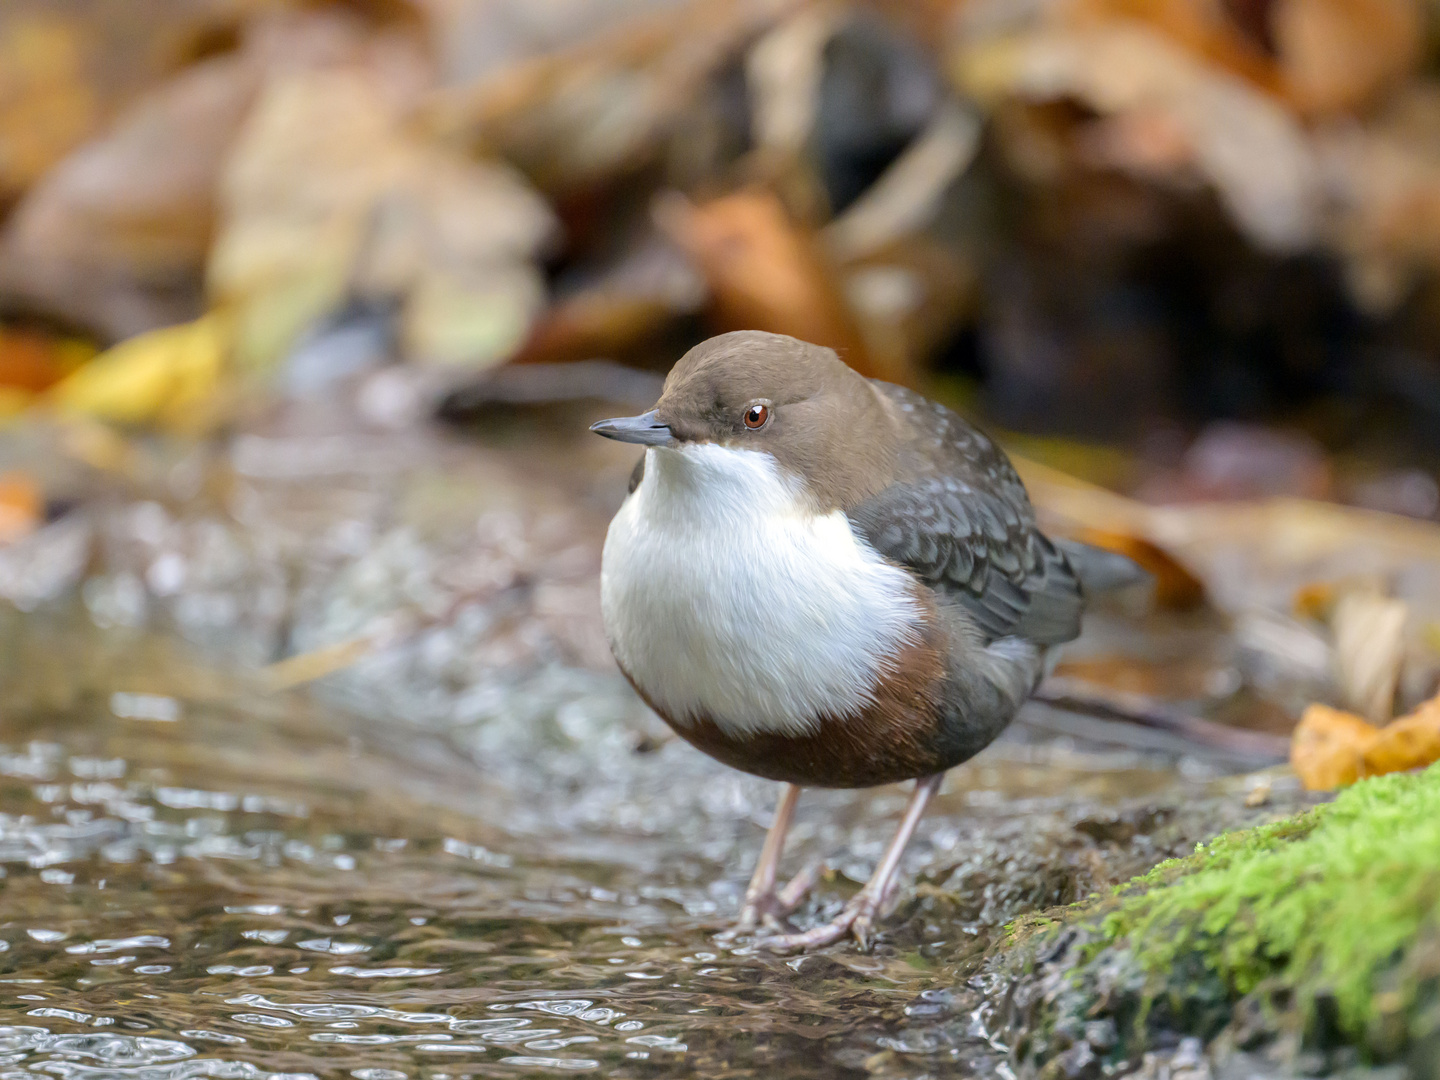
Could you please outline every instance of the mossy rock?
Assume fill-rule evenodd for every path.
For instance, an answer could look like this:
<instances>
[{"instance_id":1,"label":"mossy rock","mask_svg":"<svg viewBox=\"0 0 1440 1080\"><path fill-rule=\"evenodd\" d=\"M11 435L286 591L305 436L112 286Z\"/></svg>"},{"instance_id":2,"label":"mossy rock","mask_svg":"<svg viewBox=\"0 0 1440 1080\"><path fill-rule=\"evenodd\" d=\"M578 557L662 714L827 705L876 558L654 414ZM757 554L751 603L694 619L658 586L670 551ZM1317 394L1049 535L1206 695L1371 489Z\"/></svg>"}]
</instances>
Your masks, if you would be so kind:
<instances>
[{"instance_id":1,"label":"mossy rock","mask_svg":"<svg viewBox=\"0 0 1440 1080\"><path fill-rule=\"evenodd\" d=\"M1212 1043L1217 1059L1284 1047L1289 1058L1308 1054L1305 1071L1368 1063L1403 1062L1415 1076L1440 1076L1440 768L1364 781L1341 793L1335 801L1268 825L1223 834L1185 858L1167 861L1103 897L1012 923L1005 949L991 962L990 973L1004 988L996 1032L1026 1075L1070 1075L1057 1062L1093 1061L1076 1076L1125 1063L1194 1035Z\"/></svg>"}]
</instances>

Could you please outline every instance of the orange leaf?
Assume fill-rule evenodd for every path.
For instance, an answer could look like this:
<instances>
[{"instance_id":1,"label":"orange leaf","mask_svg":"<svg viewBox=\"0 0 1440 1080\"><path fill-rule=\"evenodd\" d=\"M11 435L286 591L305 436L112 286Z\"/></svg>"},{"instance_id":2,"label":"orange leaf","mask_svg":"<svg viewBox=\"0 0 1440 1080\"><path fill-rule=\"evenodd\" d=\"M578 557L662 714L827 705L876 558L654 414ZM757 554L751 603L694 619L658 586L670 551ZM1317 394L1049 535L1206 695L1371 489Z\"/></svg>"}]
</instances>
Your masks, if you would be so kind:
<instances>
[{"instance_id":1,"label":"orange leaf","mask_svg":"<svg viewBox=\"0 0 1440 1080\"><path fill-rule=\"evenodd\" d=\"M43 391L61 379L76 366L76 343L60 341L40 333L22 330L0 329L0 385L36 393Z\"/></svg>"},{"instance_id":2,"label":"orange leaf","mask_svg":"<svg viewBox=\"0 0 1440 1080\"><path fill-rule=\"evenodd\" d=\"M1440 759L1440 699L1434 699L1410 714L1394 721L1382 729L1363 754L1363 767L1365 775L1377 775L1423 767Z\"/></svg>"},{"instance_id":3,"label":"orange leaf","mask_svg":"<svg viewBox=\"0 0 1440 1080\"><path fill-rule=\"evenodd\" d=\"M38 485L29 477L19 473L0 474L0 544L17 540L29 533L39 524L43 514L43 500Z\"/></svg>"},{"instance_id":4,"label":"orange leaf","mask_svg":"<svg viewBox=\"0 0 1440 1080\"><path fill-rule=\"evenodd\" d=\"M1292 737L1291 764L1308 790L1331 790L1354 783L1363 773L1365 751L1374 743L1380 732L1360 717L1322 704L1312 704L1304 711Z\"/></svg>"},{"instance_id":5,"label":"orange leaf","mask_svg":"<svg viewBox=\"0 0 1440 1080\"><path fill-rule=\"evenodd\" d=\"M1125 555L1151 574L1155 582L1155 603L1161 607L1173 610L1194 609L1205 601L1205 586L1194 574L1163 549L1148 539L1128 533L1086 528L1074 532L1075 538L1091 545Z\"/></svg>"},{"instance_id":6,"label":"orange leaf","mask_svg":"<svg viewBox=\"0 0 1440 1080\"><path fill-rule=\"evenodd\" d=\"M791 221L779 199L767 191L743 191L697 206L675 193L656 203L656 219L660 226L697 264L710 287L715 318L726 329L755 329L781 333L835 349L849 365L869 377L896 375L875 370L853 318L813 237Z\"/></svg>"}]
</instances>

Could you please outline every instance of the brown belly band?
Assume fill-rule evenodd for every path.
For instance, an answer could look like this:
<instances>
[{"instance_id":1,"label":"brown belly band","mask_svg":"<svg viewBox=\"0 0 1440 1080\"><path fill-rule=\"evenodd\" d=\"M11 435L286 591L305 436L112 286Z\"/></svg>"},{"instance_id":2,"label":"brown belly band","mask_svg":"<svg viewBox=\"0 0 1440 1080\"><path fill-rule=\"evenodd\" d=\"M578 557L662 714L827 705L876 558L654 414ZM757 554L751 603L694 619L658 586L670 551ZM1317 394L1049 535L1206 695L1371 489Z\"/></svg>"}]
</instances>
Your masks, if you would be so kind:
<instances>
[{"instance_id":1,"label":"brown belly band","mask_svg":"<svg viewBox=\"0 0 1440 1080\"><path fill-rule=\"evenodd\" d=\"M811 733L796 735L768 732L733 734L705 716L678 721L656 706L628 673L621 669L638 693L682 738L719 761L750 774L804 786L840 788L868 787L931 775L953 767L976 751L963 747L947 718L944 656L930 620L923 640L892 656L885 675L873 689L873 701L855 714L842 717L821 716Z\"/></svg>"}]
</instances>

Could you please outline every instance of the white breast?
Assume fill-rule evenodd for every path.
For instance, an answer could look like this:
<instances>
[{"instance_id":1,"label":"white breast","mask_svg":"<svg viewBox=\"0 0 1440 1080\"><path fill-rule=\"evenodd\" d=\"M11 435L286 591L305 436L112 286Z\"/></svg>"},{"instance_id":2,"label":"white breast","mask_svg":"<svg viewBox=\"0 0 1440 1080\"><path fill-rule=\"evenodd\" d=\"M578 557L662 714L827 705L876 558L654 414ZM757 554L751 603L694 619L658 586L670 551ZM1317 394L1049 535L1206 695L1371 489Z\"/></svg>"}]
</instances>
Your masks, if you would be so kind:
<instances>
[{"instance_id":1,"label":"white breast","mask_svg":"<svg viewBox=\"0 0 1440 1080\"><path fill-rule=\"evenodd\" d=\"M603 616L615 657L656 706L678 724L703 715L734 734L769 732L800 734L816 730L821 716L851 716L872 699L872 690L890 656L917 637L922 614L905 571L884 561L852 528L844 513L815 514L769 454L698 443L681 449L649 449L643 481L614 518L605 542L601 581Z\"/></svg>"}]
</instances>

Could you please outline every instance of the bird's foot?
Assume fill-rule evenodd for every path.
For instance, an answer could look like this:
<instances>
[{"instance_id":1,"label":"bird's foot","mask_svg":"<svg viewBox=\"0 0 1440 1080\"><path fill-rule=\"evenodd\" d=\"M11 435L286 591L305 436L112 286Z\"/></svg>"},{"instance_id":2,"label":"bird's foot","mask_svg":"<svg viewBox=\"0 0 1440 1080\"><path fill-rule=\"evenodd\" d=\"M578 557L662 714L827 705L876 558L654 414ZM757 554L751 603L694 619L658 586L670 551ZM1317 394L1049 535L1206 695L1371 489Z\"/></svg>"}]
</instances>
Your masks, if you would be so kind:
<instances>
[{"instance_id":1,"label":"bird's foot","mask_svg":"<svg viewBox=\"0 0 1440 1080\"><path fill-rule=\"evenodd\" d=\"M862 950L868 949L873 924L895 894L900 859L928 802L941 785L943 774L937 774L917 781L901 822L870 878L833 921L808 931L784 933L760 940L756 946L780 952L786 952L820 947L834 942L848 934L854 937Z\"/></svg>"},{"instance_id":2,"label":"bird's foot","mask_svg":"<svg viewBox=\"0 0 1440 1080\"><path fill-rule=\"evenodd\" d=\"M783 888L755 894L748 894L736 925L718 935L720 940L727 941L752 932L761 927L783 933L793 930L787 919L819 879L824 868L823 864L817 862L807 866L794 876Z\"/></svg>"},{"instance_id":3,"label":"bird's foot","mask_svg":"<svg viewBox=\"0 0 1440 1080\"><path fill-rule=\"evenodd\" d=\"M854 938L862 951L868 951L872 929L884 906L884 897L866 887L856 894L833 920L807 931L786 933L764 938L757 942L758 946L774 952L792 952L813 949L834 943L848 934Z\"/></svg>"}]
</instances>

